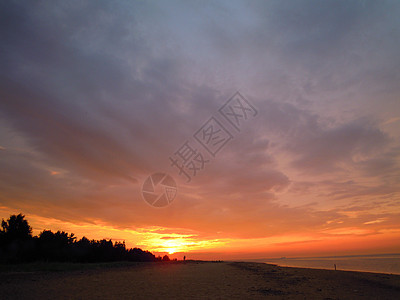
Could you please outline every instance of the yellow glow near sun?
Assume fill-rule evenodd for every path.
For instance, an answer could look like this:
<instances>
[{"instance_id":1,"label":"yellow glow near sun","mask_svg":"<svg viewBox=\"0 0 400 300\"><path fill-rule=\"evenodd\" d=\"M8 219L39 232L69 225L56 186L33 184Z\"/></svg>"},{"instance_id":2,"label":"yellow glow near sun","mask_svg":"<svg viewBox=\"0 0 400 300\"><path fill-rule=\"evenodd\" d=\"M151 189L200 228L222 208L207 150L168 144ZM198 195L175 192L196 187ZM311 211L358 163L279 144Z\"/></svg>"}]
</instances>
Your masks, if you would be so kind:
<instances>
[{"instance_id":1,"label":"yellow glow near sun","mask_svg":"<svg viewBox=\"0 0 400 300\"><path fill-rule=\"evenodd\" d=\"M51 218L42 217L35 215L31 215L27 214L26 216L33 228L33 234L36 235L45 229L49 229L55 231L62 229L70 233L74 233L79 240L83 235L90 239L103 239L101 238L111 239L115 241L125 240L127 248L138 247L151 252L162 252L172 254L179 252L187 252L203 250L222 247L229 242L225 239L202 239L195 231L178 228L151 227L132 229L123 229L115 228L99 220L92 220L92 223L83 223L77 224L70 222L66 222ZM0 205L0 217L7 218L11 210ZM173 231L182 233L170 233ZM17 211L12 213L18 213Z\"/></svg>"},{"instance_id":2,"label":"yellow glow near sun","mask_svg":"<svg viewBox=\"0 0 400 300\"><path fill-rule=\"evenodd\" d=\"M169 248L165 250L169 253L167 254L175 254L173 253L177 252L175 248Z\"/></svg>"},{"instance_id":3,"label":"yellow glow near sun","mask_svg":"<svg viewBox=\"0 0 400 300\"><path fill-rule=\"evenodd\" d=\"M190 249L189 245L193 245L193 242L189 241L184 237L175 237L177 238L173 238L165 240L162 239L158 241L159 249L157 250L167 252L170 254L172 254L176 252L186 252Z\"/></svg>"},{"instance_id":4,"label":"yellow glow near sun","mask_svg":"<svg viewBox=\"0 0 400 300\"><path fill-rule=\"evenodd\" d=\"M210 240L203 240L199 239L197 235L192 233L190 234L179 234L175 233L171 234L163 233L158 232L158 233L153 232L151 233L147 232L148 238L142 241L144 248L157 252L167 252L171 254L179 252L188 252L192 251L208 249L225 244L225 241L220 240L216 239Z\"/></svg>"}]
</instances>

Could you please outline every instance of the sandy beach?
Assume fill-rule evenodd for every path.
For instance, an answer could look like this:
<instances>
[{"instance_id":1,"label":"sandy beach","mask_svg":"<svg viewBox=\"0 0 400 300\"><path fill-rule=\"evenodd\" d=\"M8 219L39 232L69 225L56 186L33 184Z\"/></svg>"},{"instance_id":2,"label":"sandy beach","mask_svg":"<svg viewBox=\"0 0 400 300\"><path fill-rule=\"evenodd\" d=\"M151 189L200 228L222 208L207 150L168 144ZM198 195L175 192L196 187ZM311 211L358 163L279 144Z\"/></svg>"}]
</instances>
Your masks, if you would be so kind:
<instances>
[{"instance_id":1,"label":"sandy beach","mask_svg":"<svg viewBox=\"0 0 400 300\"><path fill-rule=\"evenodd\" d=\"M54 272L45 271L21 272L0 272L0 299L9 299L137 299L226 299L230 298L243 299L260 299L264 298L279 299L400 299L400 276L383 274L282 267L258 263L226 262L190 262L178 263L143 263L131 266L101 269Z\"/></svg>"}]
</instances>

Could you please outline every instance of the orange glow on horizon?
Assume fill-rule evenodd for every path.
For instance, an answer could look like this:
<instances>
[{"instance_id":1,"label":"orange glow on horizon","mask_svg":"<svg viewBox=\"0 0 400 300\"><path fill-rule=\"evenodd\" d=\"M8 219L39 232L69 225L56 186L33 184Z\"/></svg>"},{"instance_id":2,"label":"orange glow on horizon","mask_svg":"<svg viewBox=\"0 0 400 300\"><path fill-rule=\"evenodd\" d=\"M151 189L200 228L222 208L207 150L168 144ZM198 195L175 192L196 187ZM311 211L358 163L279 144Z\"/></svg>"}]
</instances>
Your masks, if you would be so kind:
<instances>
[{"instance_id":1,"label":"orange glow on horizon","mask_svg":"<svg viewBox=\"0 0 400 300\"><path fill-rule=\"evenodd\" d=\"M201 259L236 259L278 257L284 256L288 257L301 256L346 255L354 253L363 254L394 253L400 246L400 230L383 230L378 234L374 234L370 231L357 228L344 228L336 230L326 231L311 235L285 235L257 238L227 238L221 239L203 238L197 233L182 229L176 229L157 227L130 229L124 229L116 228L98 221L91 223L76 224L71 222L63 222L55 219L26 214L26 217L33 229L33 234L37 235L44 229L55 231L60 230L75 234L78 239L84 236L90 239L111 239L115 241L124 240L128 248L138 247L158 255L168 254L178 258L188 253L192 258ZM5 219L9 217L8 209L3 206L0 210L1 216Z\"/></svg>"}]
</instances>

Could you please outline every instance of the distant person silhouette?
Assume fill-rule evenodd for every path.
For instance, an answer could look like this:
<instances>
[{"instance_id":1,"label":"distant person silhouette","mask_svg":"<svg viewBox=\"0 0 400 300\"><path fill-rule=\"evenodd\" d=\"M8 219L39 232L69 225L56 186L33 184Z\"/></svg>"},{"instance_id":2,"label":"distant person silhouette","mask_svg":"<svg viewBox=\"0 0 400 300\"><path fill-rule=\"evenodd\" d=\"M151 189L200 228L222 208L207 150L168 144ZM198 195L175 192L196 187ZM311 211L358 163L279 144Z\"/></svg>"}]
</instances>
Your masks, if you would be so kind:
<instances>
[{"instance_id":1,"label":"distant person silhouette","mask_svg":"<svg viewBox=\"0 0 400 300\"><path fill-rule=\"evenodd\" d=\"M184 262L186 260L186 256L184 256L183 258Z\"/></svg>"}]
</instances>

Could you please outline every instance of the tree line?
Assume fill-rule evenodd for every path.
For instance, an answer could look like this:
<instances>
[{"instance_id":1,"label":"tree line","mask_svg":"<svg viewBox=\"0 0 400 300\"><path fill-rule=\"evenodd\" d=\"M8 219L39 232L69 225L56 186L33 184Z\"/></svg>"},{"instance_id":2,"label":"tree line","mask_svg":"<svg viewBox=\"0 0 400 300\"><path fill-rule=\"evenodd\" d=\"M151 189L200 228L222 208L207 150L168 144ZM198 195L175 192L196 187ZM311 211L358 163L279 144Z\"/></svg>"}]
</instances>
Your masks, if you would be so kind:
<instances>
[{"instance_id":1,"label":"tree line","mask_svg":"<svg viewBox=\"0 0 400 300\"><path fill-rule=\"evenodd\" d=\"M170 261L169 257L166 254L164 257L156 256L149 251L145 251L139 248L133 248L127 249L124 242L114 242L110 239L92 240L83 237L79 240L75 237L73 233L69 234L63 231L52 232L51 230L44 230L37 236L32 236L32 229L24 215L19 214L17 215L11 215L7 222L3 219L1 223L0 236L0 262L5 263L16 263L21 262L44 261L71 262L100 262L123 261L153 262L158 261Z\"/></svg>"}]
</instances>

